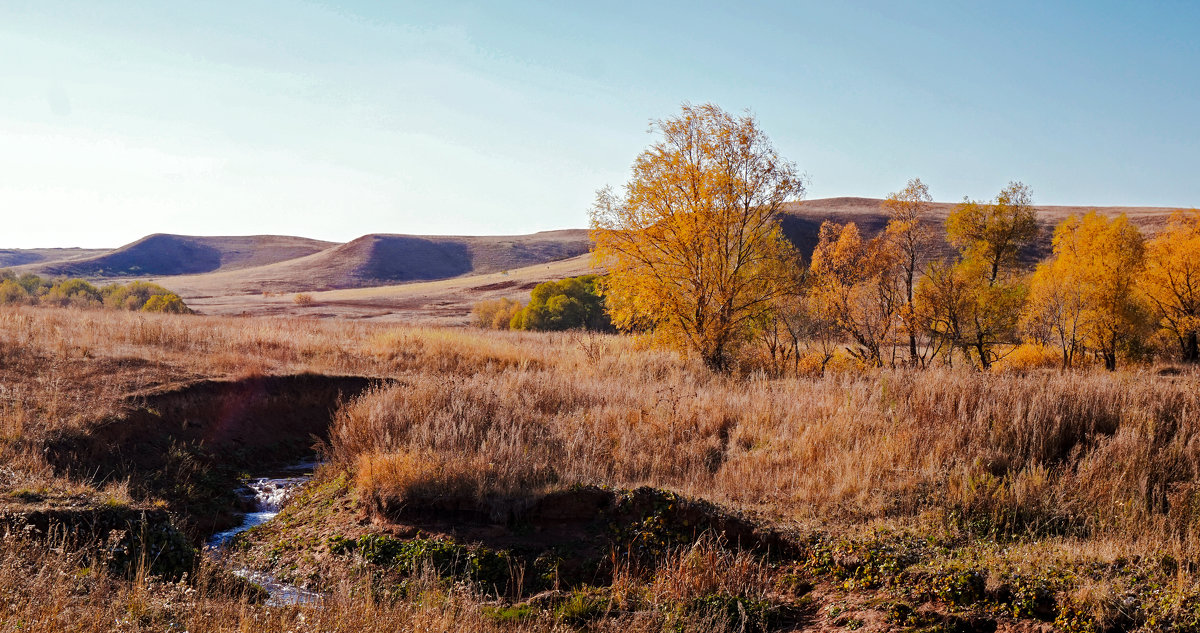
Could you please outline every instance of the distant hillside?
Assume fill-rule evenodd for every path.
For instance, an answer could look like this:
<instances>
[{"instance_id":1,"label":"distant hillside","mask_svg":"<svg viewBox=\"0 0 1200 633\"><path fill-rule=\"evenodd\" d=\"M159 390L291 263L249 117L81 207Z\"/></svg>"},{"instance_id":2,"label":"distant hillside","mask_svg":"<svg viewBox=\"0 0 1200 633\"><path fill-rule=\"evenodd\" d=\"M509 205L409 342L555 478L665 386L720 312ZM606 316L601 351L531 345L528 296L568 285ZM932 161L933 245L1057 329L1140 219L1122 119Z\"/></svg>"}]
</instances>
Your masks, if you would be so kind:
<instances>
[{"instance_id":1,"label":"distant hillside","mask_svg":"<svg viewBox=\"0 0 1200 633\"><path fill-rule=\"evenodd\" d=\"M12 267L33 264L42 262L75 260L97 256L110 252L110 249L56 248L42 248L40 249L0 249L0 268Z\"/></svg>"},{"instance_id":2,"label":"distant hillside","mask_svg":"<svg viewBox=\"0 0 1200 633\"><path fill-rule=\"evenodd\" d=\"M188 303L224 313L292 310L289 297L272 297L268 293L318 292L323 305L335 316L343 309L398 318L411 313L436 320L443 311L461 320L477 298L525 297L536 282L588 270L590 241L586 229L573 229L512 236L429 236L370 234L343 244L286 236L204 237L156 234L111 251L74 249L0 250L0 265L51 277L130 278L151 279L178 292ZM846 197L810 200L786 205L781 216L784 232L807 260L811 257L822 221L856 222L868 238L883 231L888 220L879 199ZM1023 254L1028 263L1047 255L1054 226L1073 213L1086 213L1092 206L1040 206L1038 210L1043 229L1036 245ZM1125 213L1149 235L1163 226L1173 209L1149 207L1101 207L1097 210L1109 214ZM933 203L929 220L941 240L938 250L944 255L952 251L944 241L943 221L958 203ZM325 315L322 311L311 309L301 312Z\"/></svg>"},{"instance_id":3,"label":"distant hillside","mask_svg":"<svg viewBox=\"0 0 1200 633\"><path fill-rule=\"evenodd\" d=\"M42 263L27 267L29 271L48 276L114 277L196 274L255 267L305 256L332 247L335 243L290 236L243 236L221 237L154 234L114 250L90 257Z\"/></svg>"},{"instance_id":4,"label":"distant hillside","mask_svg":"<svg viewBox=\"0 0 1200 633\"><path fill-rule=\"evenodd\" d=\"M840 197L805 201L785 206L782 221L784 233L807 260L816 246L820 224L826 220L842 223L855 222L865 236L872 237L883 231L889 218L881 206L882 199L851 197ZM1164 226L1174 208L1145 207L1036 206L1042 229L1036 247L1024 254L1027 260L1033 261L1049 253L1054 227L1072 214L1084 214L1093 209L1109 215L1124 213L1147 234L1152 234ZM944 240L944 220L959 203L932 203L930 213L930 218L937 233L941 251L946 254L951 250Z\"/></svg>"},{"instance_id":5,"label":"distant hillside","mask_svg":"<svg viewBox=\"0 0 1200 633\"><path fill-rule=\"evenodd\" d=\"M201 289L206 293L224 289L240 292L293 292L355 288L444 279L469 274L491 273L571 258L588 252L590 245L586 230L551 231L519 236L422 236L373 234L302 257L258 267L173 280L176 287Z\"/></svg>"}]
</instances>

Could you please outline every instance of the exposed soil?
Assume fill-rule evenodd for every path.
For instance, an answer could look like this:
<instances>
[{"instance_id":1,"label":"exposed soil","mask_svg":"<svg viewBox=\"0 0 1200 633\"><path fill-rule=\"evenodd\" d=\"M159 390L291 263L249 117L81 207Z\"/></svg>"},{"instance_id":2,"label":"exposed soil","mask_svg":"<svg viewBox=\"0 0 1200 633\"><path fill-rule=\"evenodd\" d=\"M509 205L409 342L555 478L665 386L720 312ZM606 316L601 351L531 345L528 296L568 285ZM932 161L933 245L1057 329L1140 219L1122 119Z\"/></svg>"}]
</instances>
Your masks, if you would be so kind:
<instances>
[{"instance_id":1,"label":"exposed soil","mask_svg":"<svg viewBox=\"0 0 1200 633\"><path fill-rule=\"evenodd\" d=\"M195 538L236 523L238 481L241 474L294 463L312 454L314 445L326 438L330 420L338 405L379 381L366 377L304 374L292 376L263 376L234 381L203 380L175 389L130 397L123 412L82 429L65 432L48 442L47 456L61 470L100 481L129 480L131 489L140 497L162 499L179 515Z\"/></svg>"},{"instance_id":2,"label":"exposed soil","mask_svg":"<svg viewBox=\"0 0 1200 633\"><path fill-rule=\"evenodd\" d=\"M686 498L670 492L645 487L630 491L598 486L576 486L547 494L523 509L516 510L497 520L493 510L472 499L442 498L409 502L384 509L376 518L396 534L444 536L466 543L477 543L492 549L510 551L532 560L552 552L566 564L558 572L568 583L595 582L596 572L611 573L606 566L614 550L653 559L672 547L691 544L704 535L712 536L732 548L774 557L795 558L801 550L785 535L708 502Z\"/></svg>"}]
</instances>

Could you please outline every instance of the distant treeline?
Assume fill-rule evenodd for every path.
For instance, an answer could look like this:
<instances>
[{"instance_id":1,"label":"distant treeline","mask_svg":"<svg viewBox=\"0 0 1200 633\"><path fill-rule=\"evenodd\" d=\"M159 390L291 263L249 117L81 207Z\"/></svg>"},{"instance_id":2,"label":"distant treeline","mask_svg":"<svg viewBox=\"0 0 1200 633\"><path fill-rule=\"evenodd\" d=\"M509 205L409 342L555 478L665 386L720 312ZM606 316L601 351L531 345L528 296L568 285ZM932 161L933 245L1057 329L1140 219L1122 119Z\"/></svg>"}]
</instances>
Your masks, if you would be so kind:
<instances>
[{"instance_id":1,"label":"distant treeline","mask_svg":"<svg viewBox=\"0 0 1200 633\"><path fill-rule=\"evenodd\" d=\"M82 279L76 278L51 280L29 273L18 275L10 270L0 270L0 305L36 305L87 308L105 308L135 311L178 313L183 314L192 312L178 295L163 287L152 283L137 281L126 284L111 284L98 287Z\"/></svg>"}]
</instances>

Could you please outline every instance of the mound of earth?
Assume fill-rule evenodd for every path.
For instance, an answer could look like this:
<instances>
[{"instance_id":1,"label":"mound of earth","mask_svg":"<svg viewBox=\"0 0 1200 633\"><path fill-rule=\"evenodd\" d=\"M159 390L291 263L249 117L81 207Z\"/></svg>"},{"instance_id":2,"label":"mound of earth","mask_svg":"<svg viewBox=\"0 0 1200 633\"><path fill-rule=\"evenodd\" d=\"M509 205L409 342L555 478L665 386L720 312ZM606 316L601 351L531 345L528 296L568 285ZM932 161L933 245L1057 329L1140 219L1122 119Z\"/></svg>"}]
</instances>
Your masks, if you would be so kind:
<instances>
[{"instance_id":1,"label":"mound of earth","mask_svg":"<svg viewBox=\"0 0 1200 633\"><path fill-rule=\"evenodd\" d=\"M109 252L89 257L60 261L51 261L27 267L30 272L51 276L116 277L154 275L181 275L250 268L301 257L332 247L334 243L291 236L242 236L220 237L154 234Z\"/></svg>"},{"instance_id":2,"label":"mound of earth","mask_svg":"<svg viewBox=\"0 0 1200 633\"><path fill-rule=\"evenodd\" d=\"M551 492L524 508L514 508L498 515L495 508L472 499L441 497L426 499L408 499L376 508L376 514L398 528L448 535L465 542L479 542L496 549L522 550L572 549L577 559L587 560L607 554L614 545L654 557L668 548L692 543L705 534L715 537L731 547L767 555L792 556L798 549L782 534L761 526L747 518L705 501L690 499L669 491L645 487L629 490L589 485ZM495 530L496 525L506 526L504 530Z\"/></svg>"},{"instance_id":3,"label":"mound of earth","mask_svg":"<svg viewBox=\"0 0 1200 633\"><path fill-rule=\"evenodd\" d=\"M652 564L670 552L708 537L732 550L752 552L771 559L788 560L801 556L802 546L779 531L705 501L687 498L669 491L645 487L632 490L580 485L550 493L499 519L487 505L475 500L445 498L414 500L383 509L361 506L344 476L326 477L305 489L275 520L239 537L247 563L290 575L288 582L318 583L327 570L356 555L374 563L384 552L425 551L433 544L469 549L478 556L500 556L542 573L551 564L555 585L565 587L585 586L611 574L614 550L628 555L633 562ZM531 573L527 591L543 590ZM389 556L385 566L396 564Z\"/></svg>"},{"instance_id":4,"label":"mound of earth","mask_svg":"<svg viewBox=\"0 0 1200 633\"><path fill-rule=\"evenodd\" d=\"M181 286L203 288L205 293L218 294L218 289L227 292L302 292L371 287L418 281L442 280L469 274L493 273L572 258L589 252L590 242L585 230L565 230L536 233L531 235L467 237L373 234L303 257L249 269L181 280Z\"/></svg>"},{"instance_id":5,"label":"mound of earth","mask_svg":"<svg viewBox=\"0 0 1200 633\"><path fill-rule=\"evenodd\" d=\"M84 494L62 494L48 489L11 491L0 497L0 533L15 534L63 547L97 552L100 560L110 570L122 574L132 572L143 558L150 563L150 571L175 578L193 570L197 552L174 524L168 510L144 504L132 504Z\"/></svg>"},{"instance_id":6,"label":"mound of earth","mask_svg":"<svg viewBox=\"0 0 1200 633\"><path fill-rule=\"evenodd\" d=\"M75 260L98 256L110 252L110 249L56 248L42 248L38 249L0 249L0 268L21 266L43 262Z\"/></svg>"}]
</instances>

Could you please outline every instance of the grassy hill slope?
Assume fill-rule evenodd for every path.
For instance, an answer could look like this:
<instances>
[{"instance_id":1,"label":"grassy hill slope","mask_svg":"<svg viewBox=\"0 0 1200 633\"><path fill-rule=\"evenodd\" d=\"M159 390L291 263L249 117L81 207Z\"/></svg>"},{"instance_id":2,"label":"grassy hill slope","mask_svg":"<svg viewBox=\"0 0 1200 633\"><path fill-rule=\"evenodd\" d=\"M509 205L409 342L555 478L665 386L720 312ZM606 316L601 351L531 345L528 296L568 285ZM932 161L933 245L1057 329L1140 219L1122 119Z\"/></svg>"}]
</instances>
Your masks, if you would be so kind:
<instances>
[{"instance_id":1,"label":"grassy hill slope","mask_svg":"<svg viewBox=\"0 0 1200 633\"><path fill-rule=\"evenodd\" d=\"M291 236L190 236L163 234L153 234L114 250L89 257L40 263L25 267L28 271L48 276L111 277L194 274L250 268L301 257L329 248L336 243Z\"/></svg>"},{"instance_id":2,"label":"grassy hill slope","mask_svg":"<svg viewBox=\"0 0 1200 633\"><path fill-rule=\"evenodd\" d=\"M37 248L33 249L0 249L0 268L14 267L45 262L58 262L91 258L111 252L111 249L56 248Z\"/></svg>"},{"instance_id":3,"label":"grassy hill slope","mask_svg":"<svg viewBox=\"0 0 1200 633\"><path fill-rule=\"evenodd\" d=\"M563 230L516 236L421 236L373 234L307 256L257 267L171 281L176 286L201 290L206 293L226 293L297 292L357 288L452 278L468 274L486 274L567 259L586 253L590 244L585 230Z\"/></svg>"}]
</instances>

